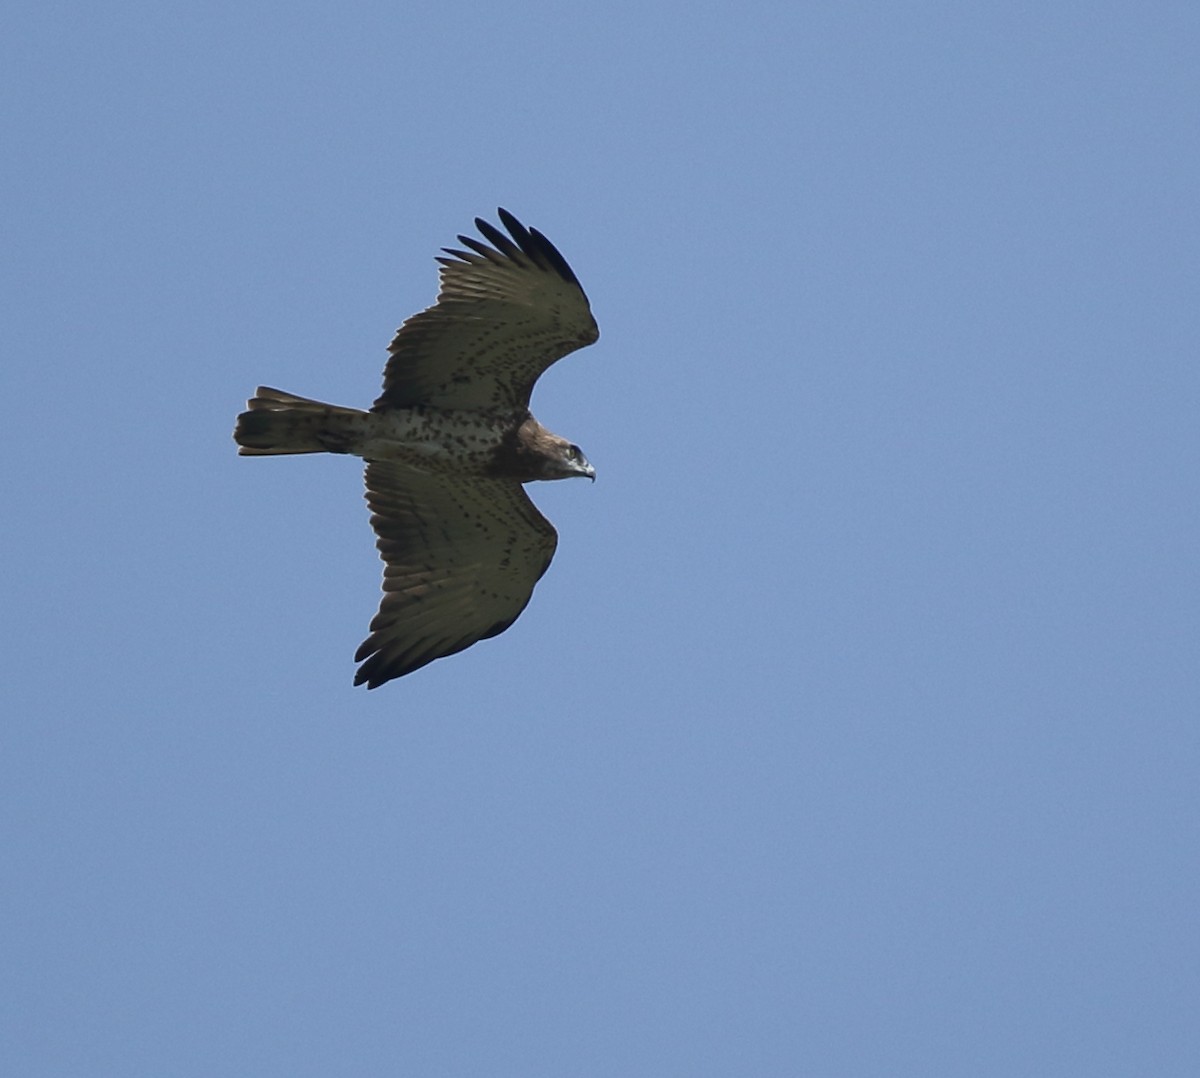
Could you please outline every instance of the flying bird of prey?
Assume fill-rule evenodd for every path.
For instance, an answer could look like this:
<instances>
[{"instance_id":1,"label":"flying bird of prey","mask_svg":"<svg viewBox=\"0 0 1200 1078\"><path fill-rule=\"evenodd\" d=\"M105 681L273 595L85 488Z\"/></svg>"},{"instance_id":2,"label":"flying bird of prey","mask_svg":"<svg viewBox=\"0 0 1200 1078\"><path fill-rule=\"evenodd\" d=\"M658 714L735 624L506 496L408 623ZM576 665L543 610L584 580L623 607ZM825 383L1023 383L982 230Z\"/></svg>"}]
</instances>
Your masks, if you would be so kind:
<instances>
[{"instance_id":1,"label":"flying bird of prey","mask_svg":"<svg viewBox=\"0 0 1200 1078\"><path fill-rule=\"evenodd\" d=\"M596 475L578 446L548 431L529 412L533 384L556 360L597 340L599 333L584 291L565 259L546 237L501 209L498 214L509 235L478 217L474 223L488 243L459 235L463 249L443 249L437 303L405 321L391 342L381 393L369 411L335 406L261 386L238 419L234 435L241 455L259 456L324 452L353 454L365 459L366 495L384 569L382 603L358 652L355 682L373 688L505 631L521 614L554 555L558 534L525 493L525 482Z\"/></svg>"}]
</instances>

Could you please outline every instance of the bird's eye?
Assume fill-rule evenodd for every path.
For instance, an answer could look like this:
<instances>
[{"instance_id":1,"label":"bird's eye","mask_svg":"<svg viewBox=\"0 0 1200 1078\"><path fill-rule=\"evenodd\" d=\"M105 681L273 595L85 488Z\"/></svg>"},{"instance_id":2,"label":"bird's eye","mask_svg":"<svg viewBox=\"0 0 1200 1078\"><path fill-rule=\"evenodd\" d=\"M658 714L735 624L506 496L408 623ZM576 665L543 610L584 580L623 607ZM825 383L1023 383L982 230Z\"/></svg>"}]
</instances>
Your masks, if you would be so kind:
<instances>
[{"instance_id":1,"label":"bird's eye","mask_svg":"<svg viewBox=\"0 0 1200 1078\"><path fill-rule=\"evenodd\" d=\"M577 445L571 444L568 448L567 455L569 460L576 462L580 460L583 454Z\"/></svg>"}]
</instances>

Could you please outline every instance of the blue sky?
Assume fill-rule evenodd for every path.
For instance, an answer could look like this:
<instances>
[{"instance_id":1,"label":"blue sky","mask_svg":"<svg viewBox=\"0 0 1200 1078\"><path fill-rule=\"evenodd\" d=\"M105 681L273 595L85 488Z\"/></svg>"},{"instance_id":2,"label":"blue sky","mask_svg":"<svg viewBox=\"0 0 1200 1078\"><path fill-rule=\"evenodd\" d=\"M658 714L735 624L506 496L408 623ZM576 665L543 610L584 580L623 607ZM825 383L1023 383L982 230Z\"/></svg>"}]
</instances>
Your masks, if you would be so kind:
<instances>
[{"instance_id":1,"label":"blue sky","mask_svg":"<svg viewBox=\"0 0 1200 1078\"><path fill-rule=\"evenodd\" d=\"M1198 573L1199 8L1190 3L534 4L49 4L17 4L0 41L6 421L0 827L4 852L1 1070L40 1075L1192 1075L1200 1052ZM391 331L435 295L435 252L500 204L550 235L584 281L603 334L538 384L535 414L586 450L599 481L531 489L560 532L559 554L522 619L505 635L371 693L352 688L353 654L377 605L380 573L354 460L237 458L229 431L257 383L361 407L375 397Z\"/></svg>"}]
</instances>

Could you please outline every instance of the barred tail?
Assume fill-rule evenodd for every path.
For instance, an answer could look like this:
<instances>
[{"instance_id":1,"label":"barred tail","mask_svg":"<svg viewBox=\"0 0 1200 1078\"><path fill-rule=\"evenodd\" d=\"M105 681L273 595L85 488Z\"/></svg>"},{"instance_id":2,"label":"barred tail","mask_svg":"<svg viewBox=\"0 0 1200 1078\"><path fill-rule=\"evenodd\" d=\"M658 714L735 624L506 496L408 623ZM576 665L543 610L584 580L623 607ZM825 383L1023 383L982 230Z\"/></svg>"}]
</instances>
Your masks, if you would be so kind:
<instances>
[{"instance_id":1,"label":"barred tail","mask_svg":"<svg viewBox=\"0 0 1200 1078\"><path fill-rule=\"evenodd\" d=\"M248 410L239 415L234 434L241 455L276 455L321 452L347 453L355 451L365 435L368 414L359 410L332 405L266 387L258 387L255 396L248 401Z\"/></svg>"}]
</instances>

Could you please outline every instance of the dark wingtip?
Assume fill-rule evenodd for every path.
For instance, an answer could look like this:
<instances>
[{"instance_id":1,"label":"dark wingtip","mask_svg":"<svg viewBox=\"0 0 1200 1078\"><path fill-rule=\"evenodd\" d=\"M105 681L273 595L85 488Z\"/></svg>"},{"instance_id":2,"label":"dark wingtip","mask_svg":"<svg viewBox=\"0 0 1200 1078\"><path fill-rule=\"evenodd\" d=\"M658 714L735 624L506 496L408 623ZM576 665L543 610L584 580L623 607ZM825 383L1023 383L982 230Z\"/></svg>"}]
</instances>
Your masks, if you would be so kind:
<instances>
[{"instance_id":1,"label":"dark wingtip","mask_svg":"<svg viewBox=\"0 0 1200 1078\"><path fill-rule=\"evenodd\" d=\"M398 674L382 674L378 668L380 664L368 660L362 664L356 672L353 683L355 687L365 685L368 690L372 690L384 684L393 677L402 676Z\"/></svg>"},{"instance_id":2,"label":"dark wingtip","mask_svg":"<svg viewBox=\"0 0 1200 1078\"><path fill-rule=\"evenodd\" d=\"M517 244L493 225L482 218L476 217L475 224L477 229L496 249L507 257L519 261L518 257L522 252L529 254L520 242L520 237L514 234ZM464 237L460 236L460 241L468 242Z\"/></svg>"},{"instance_id":3,"label":"dark wingtip","mask_svg":"<svg viewBox=\"0 0 1200 1078\"><path fill-rule=\"evenodd\" d=\"M455 248L442 248L444 254L452 257L435 256L436 261L443 266L459 265L464 262L478 264L484 259L494 262L509 260L523 267L527 258L537 269L553 272L583 292L582 285L564 257L547 237L536 229L527 228L513 214L502 207L497 207L497 213L509 236L482 217L475 217L474 222L477 230L492 247L466 236L459 235L457 240L475 254Z\"/></svg>"},{"instance_id":4,"label":"dark wingtip","mask_svg":"<svg viewBox=\"0 0 1200 1078\"><path fill-rule=\"evenodd\" d=\"M565 258L545 235L536 229L528 228L519 221L514 214L502 207L497 207L498 217L522 251L537 263L552 269L569 282L581 287L578 279ZM476 225L485 236L491 237L483 227L485 224L490 231L495 231L494 227L476 218Z\"/></svg>"},{"instance_id":5,"label":"dark wingtip","mask_svg":"<svg viewBox=\"0 0 1200 1078\"><path fill-rule=\"evenodd\" d=\"M525 228L514 214L502 207L497 207L497 214L502 224L514 238L518 238L521 234L526 232Z\"/></svg>"},{"instance_id":6,"label":"dark wingtip","mask_svg":"<svg viewBox=\"0 0 1200 1078\"><path fill-rule=\"evenodd\" d=\"M417 660L403 658L387 661L377 647L376 639L372 636L364 640L355 653L354 661L360 664L356 672L353 682L355 686L365 685L368 690L377 688L391 681L405 676L430 662L435 656L416 659Z\"/></svg>"}]
</instances>

